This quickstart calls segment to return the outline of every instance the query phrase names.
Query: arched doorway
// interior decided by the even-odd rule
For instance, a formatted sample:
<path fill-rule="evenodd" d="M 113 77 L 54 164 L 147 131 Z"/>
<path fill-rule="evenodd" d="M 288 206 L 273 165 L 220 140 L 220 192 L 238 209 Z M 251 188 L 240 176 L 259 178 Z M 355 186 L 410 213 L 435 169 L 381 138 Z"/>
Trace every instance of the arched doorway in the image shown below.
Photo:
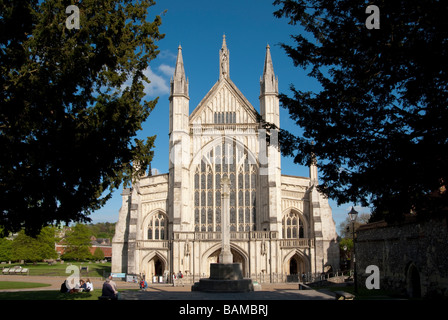
<path fill-rule="evenodd" d="M 284 269 L 287 275 L 287 281 L 290 282 L 296 282 L 300 279 L 302 274 L 308 272 L 307 265 L 308 265 L 305 257 L 302 256 L 296 252 L 291 257 L 285 261 L 285 269 Z"/>
<path fill-rule="evenodd" d="M 163 278 L 165 274 L 166 265 L 163 259 L 156 254 L 146 263 L 146 265 L 144 275 L 145 277 L 148 282 L 160 282 L 164 280 Z"/>
<path fill-rule="evenodd" d="M 298 274 L 298 270 L 297 261 L 296 259 L 290 259 L 290 267 L 289 274 L 291 275 Z"/>
<path fill-rule="evenodd" d="M 407 272 L 406 281 L 406 285 L 407 293 L 410 298 L 420 298 L 421 296 L 421 289 L 420 276 L 417 267 L 412 263 L 411 263 L 408 268 Z"/>

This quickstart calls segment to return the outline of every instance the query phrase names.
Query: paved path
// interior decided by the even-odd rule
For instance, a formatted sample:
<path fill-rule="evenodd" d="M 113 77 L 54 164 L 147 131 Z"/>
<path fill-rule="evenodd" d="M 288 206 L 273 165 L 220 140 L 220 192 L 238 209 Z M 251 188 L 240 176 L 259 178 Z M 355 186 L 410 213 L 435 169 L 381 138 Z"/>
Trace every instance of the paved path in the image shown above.
<path fill-rule="evenodd" d="M 261 291 L 256 291 L 244 293 L 213 293 L 192 291 L 190 286 L 181 287 L 163 286 L 150 286 L 144 291 L 126 291 L 121 293 L 124 300 L 335 300 L 334 296 L 321 292 L 313 290 L 298 290 L 298 284 L 267 284 L 262 286 Z"/>
<path fill-rule="evenodd" d="M 277 284 L 262 284 L 261 291 L 257 291 L 245 293 L 211 293 L 191 291 L 191 285 L 179 286 L 173 287 L 172 285 L 160 284 L 150 285 L 145 291 L 137 290 L 122 291 L 121 293 L 123 300 L 222 300 L 334 300 L 335 298 L 331 295 L 326 293 L 313 290 L 298 290 L 298 283 L 281 283 Z M 59 290 L 66 277 L 22 276 L 24 275 L 0 275 L 0 281 L 19 281 L 43 283 L 50 284 L 50 286 L 30 289 L 16 289 L 0 290 L 0 292 L 28 291 L 51 290 Z M 138 289 L 138 284 L 116 281 L 118 289 Z M 94 290 L 100 290 L 104 281 L 100 279 L 92 279 Z"/>
<path fill-rule="evenodd" d="M 279 300 L 283 301 L 288 300 L 336 300 L 333 296 L 313 290 L 297 290 L 262 291 L 258 291 L 245 293 L 217 293 L 195 292 L 171 292 L 167 291 L 153 292 L 129 291 L 122 292 L 122 299 L 125 300 L 195 300 L 201 301 L 210 300 L 255 300 L 259 301 L 264 300 Z"/>

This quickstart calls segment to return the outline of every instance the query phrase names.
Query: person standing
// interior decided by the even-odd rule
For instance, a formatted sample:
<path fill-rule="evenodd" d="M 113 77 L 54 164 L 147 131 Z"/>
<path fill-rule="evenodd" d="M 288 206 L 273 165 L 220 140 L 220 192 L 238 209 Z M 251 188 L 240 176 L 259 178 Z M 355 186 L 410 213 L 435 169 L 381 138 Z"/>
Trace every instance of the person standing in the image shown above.
<path fill-rule="evenodd" d="M 173 286 L 174 288 L 176 285 L 176 274 L 173 272 L 172 276 Z"/>
<path fill-rule="evenodd" d="M 178 275 L 177 275 L 179 286 L 181 282 L 183 287 L 184 286 L 183 277 L 183 275 L 181 271 L 179 271 Z"/>

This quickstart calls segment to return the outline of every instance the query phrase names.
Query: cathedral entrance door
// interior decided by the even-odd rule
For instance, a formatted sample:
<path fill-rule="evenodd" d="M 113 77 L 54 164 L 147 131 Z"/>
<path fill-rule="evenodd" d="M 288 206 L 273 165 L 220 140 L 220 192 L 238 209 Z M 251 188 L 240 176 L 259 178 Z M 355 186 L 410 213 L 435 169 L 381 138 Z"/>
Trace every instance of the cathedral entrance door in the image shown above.
<path fill-rule="evenodd" d="M 287 281 L 290 282 L 297 282 L 302 274 L 307 272 L 305 262 L 302 257 L 297 254 L 294 254 L 289 260 Z"/>
<path fill-rule="evenodd" d="M 149 282 L 160 282 L 164 281 L 163 277 L 165 268 L 164 262 L 156 255 L 148 262 L 146 270 L 147 270 L 146 276 L 146 280 Z"/>

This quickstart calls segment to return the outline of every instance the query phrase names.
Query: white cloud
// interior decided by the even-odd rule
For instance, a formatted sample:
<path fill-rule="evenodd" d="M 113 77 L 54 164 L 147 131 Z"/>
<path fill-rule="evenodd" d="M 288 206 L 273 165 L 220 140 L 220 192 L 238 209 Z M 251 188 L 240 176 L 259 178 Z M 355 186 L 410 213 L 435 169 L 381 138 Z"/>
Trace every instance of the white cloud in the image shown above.
<path fill-rule="evenodd" d="M 165 75 L 169 77 L 172 77 L 174 73 L 175 68 L 166 64 L 161 64 L 158 68 L 158 70 L 162 72 Z"/>
<path fill-rule="evenodd" d="M 161 50 L 161 51 L 158 56 L 158 58 L 167 60 L 171 60 L 175 61 L 177 57 L 177 54 L 172 52 L 171 50 Z"/>
<path fill-rule="evenodd" d="M 165 78 L 161 75 L 157 74 L 152 70 L 150 66 L 148 66 L 148 67 L 144 72 L 144 73 L 149 80 L 151 82 L 145 84 L 145 94 L 151 97 L 159 96 L 164 95 L 169 93 L 170 89 L 168 83 L 169 83 L 169 79 Z"/>
<path fill-rule="evenodd" d="M 174 68 L 164 64 L 162 64 L 156 69 L 161 72 L 156 73 L 152 70 L 150 65 L 143 72 L 150 82 L 151 83 L 144 82 L 145 87 L 144 90 L 145 95 L 152 97 L 162 96 L 168 94 L 170 90 L 169 83 L 170 79 L 174 72 Z M 131 80 L 129 77 L 122 86 L 121 89 L 122 91 L 131 85 Z"/>

